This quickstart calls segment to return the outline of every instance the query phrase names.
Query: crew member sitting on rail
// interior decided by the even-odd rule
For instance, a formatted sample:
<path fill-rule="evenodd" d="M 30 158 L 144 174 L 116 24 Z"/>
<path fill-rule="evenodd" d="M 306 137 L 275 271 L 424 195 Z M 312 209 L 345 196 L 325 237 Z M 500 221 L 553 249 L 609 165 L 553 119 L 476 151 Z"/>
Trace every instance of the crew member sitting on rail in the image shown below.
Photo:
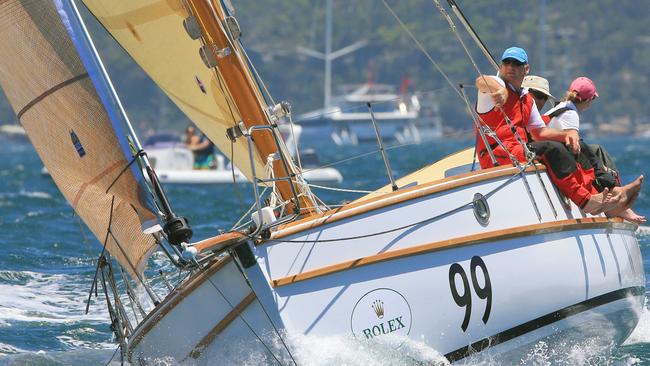
<path fill-rule="evenodd" d="M 535 141 L 528 145 L 542 160 L 548 168 L 549 175 L 561 192 L 587 213 L 594 214 L 623 207 L 619 197 L 613 197 L 606 187 L 601 193 L 596 190 L 575 159 L 571 152 L 576 154 L 580 151 L 579 136 L 575 131 L 560 131 L 546 127 L 530 94 L 522 86 L 523 79 L 529 73 L 528 57 L 525 51 L 518 47 L 510 47 L 502 54 L 499 76 L 481 75 L 476 79 L 476 85 L 479 90 L 476 109 L 481 121 L 487 125 L 496 135 L 507 151 L 505 151 L 495 140 L 486 135 L 489 146 L 485 146 L 482 139 L 478 139 L 477 151 L 480 164 L 483 169 L 498 165 L 512 165 L 511 155 L 520 162 L 527 163 L 527 158 L 524 152 L 524 144 L 528 143 L 527 131 Z M 496 162 L 493 162 L 489 150 L 493 153 Z M 567 150 L 562 144 L 567 144 L 571 151 Z M 515 131 L 512 131 L 506 116 Z M 630 187 L 625 186 L 626 192 Z"/>
<path fill-rule="evenodd" d="M 632 184 L 635 189 L 630 191 L 632 197 L 624 197 L 625 192 L 621 187 L 619 174 L 611 158 L 603 146 L 595 144 L 587 144 L 580 138 L 581 149 L 576 159 L 586 174 L 594 174 L 593 185 L 600 193 L 606 188 L 610 189 L 614 196 L 620 195 L 622 201 L 626 202 L 624 207 L 604 212 L 609 217 L 621 217 L 631 222 L 639 224 L 646 222 L 645 217 L 634 212 L 631 207 L 637 196 L 643 181 L 643 176 L 638 177 Z M 579 134 L 580 124 L 580 112 L 589 108 L 594 100 L 599 96 L 593 81 L 586 77 L 579 77 L 572 82 L 562 101 L 549 110 L 542 118 L 549 127 L 561 130 L 574 130 Z M 541 77 L 529 75 L 525 77 L 522 86 L 528 89 L 533 98 L 538 109 L 541 110 L 549 97 L 554 98 L 551 94 L 548 81 Z"/>

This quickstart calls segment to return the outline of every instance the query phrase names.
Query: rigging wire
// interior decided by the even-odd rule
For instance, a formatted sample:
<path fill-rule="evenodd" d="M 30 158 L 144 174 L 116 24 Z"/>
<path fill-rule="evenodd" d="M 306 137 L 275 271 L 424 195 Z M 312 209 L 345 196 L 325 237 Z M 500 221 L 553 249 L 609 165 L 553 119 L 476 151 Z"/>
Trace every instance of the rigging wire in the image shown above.
<path fill-rule="evenodd" d="M 96 265 L 96 268 L 89 295 L 87 302 L 86 309 L 86 314 L 88 314 L 90 303 L 92 296 L 93 290 L 94 288 L 97 297 L 97 290 L 96 286 L 101 263 L 105 253 L 108 241 L 110 227 L 112 222 L 113 216 L 113 210 L 114 206 L 115 196 L 113 195 L 112 197 L 109 217 L 109 221 L 107 230 L 105 238 L 102 246 L 102 250 Z"/>
<path fill-rule="evenodd" d="M 243 200 L 243 196 L 240 191 L 238 186 L 237 185 L 235 172 L 234 155 L 234 141 L 230 140 L 230 145 L 231 149 L 230 154 L 230 160 L 231 170 L 232 180 L 233 184 L 232 184 L 235 196 L 236 196 L 240 208 L 243 208 L 244 206 Z"/>
<path fill-rule="evenodd" d="M 469 50 L 462 39 L 452 19 L 440 3 L 439 0 L 433 0 L 439 11 L 447 21 L 452 31 L 462 46 L 479 76 L 482 78 L 490 93 L 493 93 L 485 75 L 480 70 Z M 517 143 L 522 147 L 526 159 L 529 164 L 534 160 L 536 154 L 529 149 L 527 144 L 523 140 L 509 116 L 506 113 L 503 106 L 497 106 Z M 527 189 L 527 192 L 537 214 L 539 220 L 541 221 L 541 215 L 535 199 L 525 175 L 522 172 L 522 180 Z M 517 158 L 507 149 L 503 145 L 494 132 L 492 131 L 491 137 L 507 152 L 513 166 L 520 167 L 521 165 Z M 485 54 L 487 59 L 495 65 L 496 64 L 478 36 L 470 26 L 472 32 L 471 36 L 478 44 Z M 535 168 L 536 174 L 541 184 L 544 188 L 545 195 L 552 209 L 557 217 L 556 211 L 553 205 L 547 190 L 536 167 Z M 469 24 L 462 13 L 460 13 L 459 19 L 468 27 Z M 483 128 L 491 131 L 490 127 L 479 117 L 483 124 Z M 456 4 L 450 2 L 450 5 L 460 12 Z M 489 153 L 494 163 L 496 163 L 492 152 Z M 487 140 L 485 140 L 486 148 L 488 148 Z"/>
<path fill-rule="evenodd" d="M 256 299 L 277 336 L 280 340 L 283 346 L 289 355 L 295 366 L 297 366 L 297 363 L 292 353 L 281 334 L 272 320 L 266 308 L 260 299 L 256 295 L 255 299 Z M 238 269 L 244 278 L 249 287 L 254 294 L 255 292 L 249 279 L 244 270 L 238 261 L 234 257 L 233 260 Z M 243 245 L 248 245 L 247 243 Z"/>
<path fill-rule="evenodd" d="M 441 14 L 447 21 L 452 32 L 456 37 L 470 60 L 478 76 L 482 78 L 490 93 L 494 93 L 487 82 L 486 77 L 480 70 L 478 66 L 458 31 L 452 19 L 442 6 L 438 0 L 433 0 L 433 1 Z M 530 162 L 534 157 L 515 128 L 515 127 L 510 118 L 506 113 L 502 106 L 497 106 L 498 110 L 501 112 L 513 135 L 517 141 L 522 147 L 526 157 Z M 510 154 L 514 166 L 518 166 L 518 160 L 513 158 L 512 154 Z"/>
<path fill-rule="evenodd" d="M 250 67 L 253 72 L 256 83 L 263 89 L 264 93 L 270 100 L 272 105 L 276 104 L 271 93 L 270 92 L 254 65 L 241 41 L 239 39 L 239 48 L 242 52 L 246 61 L 246 64 Z"/>
<path fill-rule="evenodd" d="M 108 194 L 109 191 L 118 180 L 129 167 L 140 157 L 146 155 L 145 150 L 141 149 L 134 154 L 128 163 L 120 172 L 114 179 L 110 184 L 104 193 Z"/>
<path fill-rule="evenodd" d="M 270 348 L 261 338 L 255 331 L 251 325 L 245 320 L 240 311 L 237 315 L 253 334 L 262 344 L 275 360 L 279 365 L 283 365 L 274 353 Z M 235 308 L 235 307 L 229 300 L 221 290 L 220 290 L 209 276 L 209 275 L 205 273 L 205 269 L 201 267 L 200 272 L 204 272 L 208 279 L 208 281 L 212 286 L 222 297 L 230 307 L 232 312 Z"/>
<path fill-rule="evenodd" d="M 119 345 L 117 346 L 113 354 L 106 364 L 104 365 L 106 366 L 110 365 L 110 364 L 114 358 L 117 353 L 120 349 L 121 346 Z"/>
<path fill-rule="evenodd" d="M 329 167 L 341 164 L 350 161 L 365 157 L 370 155 L 379 153 L 381 151 L 378 149 L 356 155 L 351 156 L 334 162 L 322 165 L 316 168 L 306 169 L 305 172 L 313 170 L 318 169 Z M 417 145 L 417 143 L 413 142 L 412 143 L 408 143 L 392 145 L 384 148 L 388 150 L 399 148 L 410 146 Z"/>
<path fill-rule="evenodd" d="M 308 186 L 326 190 L 343 192 L 354 193 L 358 193 L 367 194 L 375 192 L 373 191 L 363 190 L 359 190 L 340 188 L 332 187 L 313 184 L 310 183 Z"/>
<path fill-rule="evenodd" d="M 230 229 L 231 231 L 238 227 L 244 219 L 245 218 L 255 209 L 256 205 L 256 203 L 253 203 L 250 207 Z M 260 196 L 263 196 L 266 192 L 268 189 L 268 187 L 264 187 L 263 191 L 260 194 Z"/>
<path fill-rule="evenodd" d="M 382 0 L 382 2 L 388 10 L 415 43 L 418 47 L 429 60 L 441 74 L 454 91 L 458 92 L 455 87 L 454 84 L 447 75 L 429 53 L 415 36 L 408 28 L 405 24 L 385 0 Z"/>
<path fill-rule="evenodd" d="M 300 171 L 304 173 L 302 166 L 299 147 L 295 132 L 294 131 L 294 127 L 295 125 L 293 121 L 292 116 L 290 113 L 288 116 L 288 120 L 290 125 L 291 135 L 293 141 L 294 149 L 298 166 L 300 170 Z"/>
<path fill-rule="evenodd" d="M 449 78 L 434 60 L 411 31 L 406 26 L 403 22 L 390 6 L 387 4 L 386 0 L 382 0 L 383 3 L 389 11 L 407 33 L 429 60 L 443 76 L 445 79 L 456 92 L 460 98 L 464 100 L 464 98 L 461 91 L 456 89 L 454 85 Z M 440 5 L 438 8 L 442 14 L 447 20 L 452 30 L 460 41 L 477 71 L 479 75 L 482 75 L 471 55 L 465 46 L 462 40 L 457 32 L 456 28 L 451 19 Z M 508 122 L 509 119 L 501 107 L 500 109 Z M 434 1 L 438 7 L 439 1 L 435 0 Z M 524 144 L 524 151 L 528 151 L 526 146 Z M 514 166 L 518 166 L 518 163 L 513 163 Z M 472 114 L 470 114 L 472 118 L 474 118 Z M 509 125 L 512 125 L 511 120 Z"/>
<path fill-rule="evenodd" d="M 401 230 L 423 224 L 435 221 L 441 218 L 445 217 L 462 210 L 474 204 L 475 200 L 471 200 L 473 201 L 466 203 L 435 216 L 413 223 L 390 229 L 378 232 L 354 236 L 345 237 L 330 239 L 300 240 L 267 239 L 264 239 L 264 242 L 304 243 L 320 243 L 345 241 L 370 237 L 381 235 Z M 533 163 L 529 163 L 524 166 L 517 168 L 518 172 L 514 174 L 504 182 L 483 196 L 487 199 L 519 177 L 520 179 L 525 170 Z M 252 239 L 256 239 L 250 236 L 248 236 Z"/>

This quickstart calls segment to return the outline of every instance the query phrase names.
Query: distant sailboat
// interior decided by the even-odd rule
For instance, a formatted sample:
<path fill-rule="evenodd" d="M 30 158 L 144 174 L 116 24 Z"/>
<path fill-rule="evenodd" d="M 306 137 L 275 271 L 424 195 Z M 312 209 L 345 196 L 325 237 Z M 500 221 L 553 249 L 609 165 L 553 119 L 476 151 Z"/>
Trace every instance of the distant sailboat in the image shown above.
<path fill-rule="evenodd" d="M 351 337 L 406 352 L 413 342 L 438 351 L 451 361 L 459 361 L 477 352 L 489 352 L 491 358 L 516 363 L 539 341 L 551 346 L 590 339 L 604 345 L 621 344 L 637 324 L 645 293 L 644 270 L 634 225 L 602 216 L 589 216 L 554 191 L 543 166 L 531 161 L 524 165 L 472 171 L 472 149 L 464 150 L 395 181 L 388 159 L 383 157 L 389 183 L 386 187 L 332 210 L 312 193 L 280 137 L 275 123 L 286 111 L 282 104 L 268 105 L 239 40 L 241 32 L 230 9 L 215 1 L 83 0 L 91 12 L 178 106 L 224 151 L 233 151 L 233 162 L 252 183 L 254 203 L 249 222 L 197 242 L 191 242 L 191 230 L 184 219 L 175 215 L 131 129 L 130 125 L 94 51 L 72 0 L 8 1 L 0 3 L 0 42 L 0 84 L 57 185 L 105 248 L 98 265 L 97 286 L 103 286 L 114 331 L 124 357 L 133 363 L 235 363 L 241 352 L 260 355 L 261 363 L 296 363 L 290 335 Z M 187 275 L 171 286 L 160 273 L 145 273 L 147 257 L 156 247 L 164 251 L 173 267 Z M 146 289 L 146 300 L 133 291 L 134 285 Z M 122 267 L 132 276 L 119 281 Z"/>

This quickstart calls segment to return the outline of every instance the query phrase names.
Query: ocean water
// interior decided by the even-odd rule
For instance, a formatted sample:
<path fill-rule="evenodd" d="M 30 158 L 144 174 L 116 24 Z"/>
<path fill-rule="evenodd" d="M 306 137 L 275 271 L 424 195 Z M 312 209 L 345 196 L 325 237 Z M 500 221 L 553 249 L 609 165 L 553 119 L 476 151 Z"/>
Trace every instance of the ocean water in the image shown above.
<path fill-rule="evenodd" d="M 85 315 L 85 304 L 94 274 L 94 261 L 100 253 L 100 245 L 79 222 L 50 179 L 41 175 L 41 163 L 30 144 L 0 139 L 0 365 L 119 365 L 119 354 L 114 356 L 116 348 L 109 326 L 108 314 L 102 298 L 93 300 L 89 313 Z M 175 211 L 189 218 L 195 231 L 195 239 L 213 235 L 218 229 L 228 229 L 251 204 L 251 185 L 225 186 L 174 186 L 167 189 Z M 408 352 L 389 353 L 346 338 L 322 338 L 304 337 L 296 339 L 298 364 L 311 365 L 382 365 L 435 363 L 444 361 L 437 351 L 418 344 L 409 345 Z M 650 365 L 650 311 L 644 309 L 638 327 L 625 344 L 614 349 L 603 350 L 588 343 L 564 350 L 566 365 Z M 396 176 L 408 173 L 472 143 L 466 140 L 441 140 L 418 145 L 389 149 L 389 157 Z M 600 140 L 615 157 L 626 183 L 640 174 L 649 175 L 650 141 L 630 138 Z M 383 164 L 378 154 L 336 165 L 345 178 L 340 187 L 356 189 L 374 189 L 388 182 Z M 325 141 L 302 141 L 320 150 L 321 163 L 329 163 L 375 150 L 375 146 L 369 145 L 335 150 Z M 550 357 L 559 351 L 539 343 L 521 364 L 548 365 Z M 646 275 L 650 280 L 650 227 L 640 227 L 639 239 L 647 270 Z M 335 204 L 355 198 L 356 194 L 314 190 L 325 202 Z M 650 190 L 646 184 L 635 206 L 638 212 L 650 217 Z M 488 365 L 494 362 L 478 357 L 469 363 Z M 247 363 L 256 364 L 256 358 L 250 358 Z"/>

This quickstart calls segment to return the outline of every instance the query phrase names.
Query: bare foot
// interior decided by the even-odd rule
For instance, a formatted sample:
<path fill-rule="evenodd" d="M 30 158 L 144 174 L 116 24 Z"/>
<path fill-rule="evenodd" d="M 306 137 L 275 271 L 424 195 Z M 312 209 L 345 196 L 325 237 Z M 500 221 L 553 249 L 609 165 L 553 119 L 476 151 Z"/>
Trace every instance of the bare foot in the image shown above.
<path fill-rule="evenodd" d="M 592 195 L 587 203 L 583 208 L 583 212 L 594 215 L 609 211 L 619 207 L 620 205 L 620 197 L 616 197 L 612 194 L 608 188 L 605 188 L 600 194 Z"/>
<path fill-rule="evenodd" d="M 644 177 L 645 176 L 641 175 L 633 182 L 621 187 L 614 187 L 612 190 L 612 194 L 613 198 L 618 200 L 621 203 L 622 207 L 630 207 L 638 195 L 643 183 Z"/>
<path fill-rule="evenodd" d="M 621 210 L 615 210 L 609 211 L 605 213 L 608 217 L 620 217 L 626 220 L 637 224 L 641 224 L 646 222 L 645 216 L 640 215 L 635 212 L 630 208 L 628 208 Z"/>

